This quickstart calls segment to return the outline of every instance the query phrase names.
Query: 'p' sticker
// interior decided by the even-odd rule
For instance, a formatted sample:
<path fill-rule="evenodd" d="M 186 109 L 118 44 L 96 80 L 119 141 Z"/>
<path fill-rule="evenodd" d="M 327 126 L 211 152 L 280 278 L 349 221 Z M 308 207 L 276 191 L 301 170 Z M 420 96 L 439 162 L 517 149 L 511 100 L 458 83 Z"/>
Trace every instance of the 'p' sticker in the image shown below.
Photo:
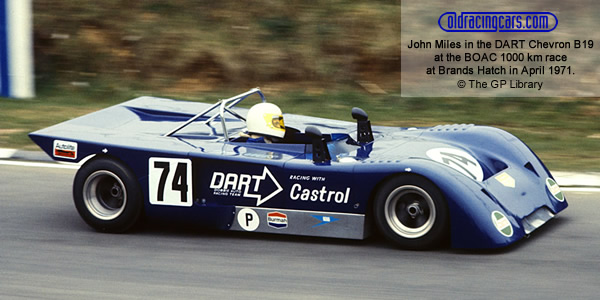
<path fill-rule="evenodd" d="M 552 179 L 551 178 L 547 178 L 546 181 L 546 185 L 549 191 L 554 197 L 556 199 L 561 202 L 563 202 L 565 200 L 564 195 L 560 189 L 559 185 Z"/>
<path fill-rule="evenodd" d="M 260 221 L 258 214 L 253 210 L 249 208 L 243 208 L 238 212 L 237 216 L 237 220 L 239 224 L 244 230 L 249 231 L 254 231 L 259 227 Z"/>
<path fill-rule="evenodd" d="M 54 140 L 53 147 L 53 156 L 55 157 L 71 159 L 77 159 L 77 145 L 79 145 L 75 142 L 73 142 L 58 140 Z"/>
<path fill-rule="evenodd" d="M 513 229 L 511 224 L 507 217 L 502 213 L 498 211 L 493 211 L 491 215 L 492 221 L 494 225 L 501 234 L 507 237 L 511 237 L 513 234 Z"/>

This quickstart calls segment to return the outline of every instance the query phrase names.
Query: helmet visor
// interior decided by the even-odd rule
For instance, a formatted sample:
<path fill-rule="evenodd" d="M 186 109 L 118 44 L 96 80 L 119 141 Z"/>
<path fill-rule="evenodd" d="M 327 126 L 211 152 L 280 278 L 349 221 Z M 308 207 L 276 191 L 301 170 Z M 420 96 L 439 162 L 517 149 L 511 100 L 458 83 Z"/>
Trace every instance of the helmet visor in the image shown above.
<path fill-rule="evenodd" d="M 282 115 L 272 114 L 267 113 L 263 115 L 266 123 L 269 128 L 277 130 L 285 131 L 285 127 L 283 117 Z"/>

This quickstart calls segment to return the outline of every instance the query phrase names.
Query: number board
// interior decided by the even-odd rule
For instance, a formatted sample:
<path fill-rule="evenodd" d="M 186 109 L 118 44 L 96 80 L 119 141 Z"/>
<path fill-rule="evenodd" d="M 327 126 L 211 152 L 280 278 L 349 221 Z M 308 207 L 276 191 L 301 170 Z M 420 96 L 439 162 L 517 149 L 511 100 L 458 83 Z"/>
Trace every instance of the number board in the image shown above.
<path fill-rule="evenodd" d="M 149 193 L 150 203 L 154 205 L 159 205 L 182 206 L 188 207 L 192 206 L 192 167 L 191 160 L 187 159 L 166 158 L 158 157 L 153 157 L 149 159 Z"/>

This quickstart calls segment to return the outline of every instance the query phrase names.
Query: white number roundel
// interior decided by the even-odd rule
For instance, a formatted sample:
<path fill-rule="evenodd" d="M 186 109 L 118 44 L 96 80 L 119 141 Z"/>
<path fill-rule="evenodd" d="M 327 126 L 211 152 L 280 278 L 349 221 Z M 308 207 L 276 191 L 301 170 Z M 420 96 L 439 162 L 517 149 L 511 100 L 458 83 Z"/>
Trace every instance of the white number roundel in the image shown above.
<path fill-rule="evenodd" d="M 476 159 L 465 151 L 454 148 L 435 148 L 427 151 L 426 155 L 433 160 L 445 164 L 454 169 L 460 172 L 466 176 L 480 182 L 483 180 L 483 171 L 481 166 Z"/>

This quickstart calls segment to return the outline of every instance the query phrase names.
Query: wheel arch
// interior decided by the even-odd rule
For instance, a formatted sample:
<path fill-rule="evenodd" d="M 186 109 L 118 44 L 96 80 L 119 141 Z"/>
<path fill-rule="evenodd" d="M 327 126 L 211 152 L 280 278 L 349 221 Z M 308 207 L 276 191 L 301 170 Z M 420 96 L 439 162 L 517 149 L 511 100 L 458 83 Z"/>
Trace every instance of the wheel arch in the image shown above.
<path fill-rule="evenodd" d="M 80 161 L 81 167 L 88 165 L 92 162 L 100 159 L 104 159 L 113 160 L 119 164 L 125 167 L 130 171 L 134 173 L 130 166 L 121 159 L 118 157 L 113 155 L 102 153 L 95 153 L 87 156 Z"/>

